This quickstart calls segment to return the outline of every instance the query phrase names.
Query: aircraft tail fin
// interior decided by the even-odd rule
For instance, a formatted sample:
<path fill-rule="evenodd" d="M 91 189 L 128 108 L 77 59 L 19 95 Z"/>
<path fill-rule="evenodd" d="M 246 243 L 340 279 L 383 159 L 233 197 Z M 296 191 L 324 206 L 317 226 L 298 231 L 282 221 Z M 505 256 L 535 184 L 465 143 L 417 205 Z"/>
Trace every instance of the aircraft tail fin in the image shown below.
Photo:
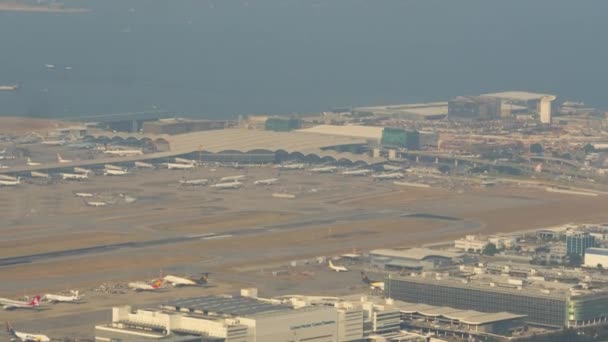
<path fill-rule="evenodd" d="M 15 331 L 11 325 L 8 321 L 5 322 L 6 326 L 6 332 L 10 334 L 12 336 L 16 336 Z"/>
<path fill-rule="evenodd" d="M 330 268 L 333 268 L 334 266 L 331 260 L 330 259 L 328 263 Z"/>
<path fill-rule="evenodd" d="M 152 284 L 152 287 L 156 289 L 156 288 L 160 288 L 164 282 L 164 279 L 160 278 L 155 280 L 154 280 Z"/>
<path fill-rule="evenodd" d="M 64 161 L 64 160 L 58 152 L 57 154 L 57 159 L 59 163 L 60 161 L 60 163 Z"/>
<path fill-rule="evenodd" d="M 32 306 L 39 306 L 41 298 L 40 295 L 36 295 L 28 304 Z"/>

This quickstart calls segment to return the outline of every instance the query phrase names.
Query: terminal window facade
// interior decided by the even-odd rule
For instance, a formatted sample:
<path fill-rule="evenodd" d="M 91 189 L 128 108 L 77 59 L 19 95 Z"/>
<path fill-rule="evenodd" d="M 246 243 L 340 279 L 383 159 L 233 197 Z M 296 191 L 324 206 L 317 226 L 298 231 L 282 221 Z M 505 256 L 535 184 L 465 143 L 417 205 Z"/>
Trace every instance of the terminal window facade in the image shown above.
<path fill-rule="evenodd" d="M 526 321 L 535 324 L 559 327 L 566 325 L 566 299 L 552 298 L 537 296 L 485 290 L 463 286 L 451 286 L 447 284 L 436 284 L 411 281 L 404 279 L 388 279 L 387 284 L 387 293 L 393 299 L 416 303 L 420 303 L 486 312 L 498 312 L 503 311 L 528 315 Z"/>

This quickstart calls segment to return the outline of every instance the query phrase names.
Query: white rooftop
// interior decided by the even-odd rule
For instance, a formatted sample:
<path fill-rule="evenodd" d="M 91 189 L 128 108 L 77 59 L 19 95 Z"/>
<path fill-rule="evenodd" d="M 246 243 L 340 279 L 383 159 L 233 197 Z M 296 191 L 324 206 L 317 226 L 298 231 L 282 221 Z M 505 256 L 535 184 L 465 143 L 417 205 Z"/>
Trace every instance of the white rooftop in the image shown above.
<path fill-rule="evenodd" d="M 370 251 L 370 254 L 391 257 L 410 259 L 419 260 L 423 260 L 428 257 L 434 257 L 455 258 L 461 257 L 464 254 L 453 252 L 440 250 L 436 250 L 427 248 L 412 248 L 404 250 L 386 249 L 377 249 Z"/>
<path fill-rule="evenodd" d="M 346 125 L 342 126 L 336 125 L 319 125 L 310 128 L 302 129 L 295 131 L 302 133 L 313 133 L 327 135 L 357 138 L 380 140 L 382 136 L 383 127 L 355 125 Z"/>
<path fill-rule="evenodd" d="M 556 97 L 550 94 L 536 93 L 521 91 L 506 91 L 504 92 L 500 92 L 484 94 L 480 95 L 483 97 L 491 97 L 506 100 L 524 101 L 539 100 L 545 97 Z"/>

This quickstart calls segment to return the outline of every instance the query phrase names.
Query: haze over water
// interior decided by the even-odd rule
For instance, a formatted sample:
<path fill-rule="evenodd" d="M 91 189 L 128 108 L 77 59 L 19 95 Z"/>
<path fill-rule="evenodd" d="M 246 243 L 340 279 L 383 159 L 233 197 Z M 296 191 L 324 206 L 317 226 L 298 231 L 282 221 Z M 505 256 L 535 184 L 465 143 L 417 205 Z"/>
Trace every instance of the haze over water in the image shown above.
<path fill-rule="evenodd" d="M 502 90 L 525 90 L 553 93 L 565 100 L 581 100 L 592 106 L 607 108 L 606 86 L 608 78 L 608 0 L 505 0 L 501 1 L 475 0 L 213 0 L 74 0 L 64 2 L 69 6 L 92 8 L 93 12 L 81 14 L 21 13 L 0 13 L 0 85 L 18 83 L 21 87 L 18 92 L 0 92 L 0 114 L 5 115 L 60 117 L 161 109 L 185 116 L 212 117 L 233 117 L 239 114 L 307 112 L 327 110 L 332 107 L 446 100 L 457 95 L 469 95 Z"/>

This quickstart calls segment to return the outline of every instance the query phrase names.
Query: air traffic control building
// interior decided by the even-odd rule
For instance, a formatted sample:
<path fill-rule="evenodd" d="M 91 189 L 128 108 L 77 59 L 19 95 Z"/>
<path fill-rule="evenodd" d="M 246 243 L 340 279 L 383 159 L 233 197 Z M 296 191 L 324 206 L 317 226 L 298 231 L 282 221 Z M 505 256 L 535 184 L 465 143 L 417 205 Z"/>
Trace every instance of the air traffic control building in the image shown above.
<path fill-rule="evenodd" d="M 385 295 L 396 300 L 433 305 L 441 305 L 460 309 L 475 310 L 485 312 L 497 312 L 506 311 L 518 314 L 527 315 L 526 322 L 530 324 L 559 328 L 564 327 L 577 327 L 608 323 L 608 289 L 592 289 L 582 285 L 543 281 L 542 277 L 523 279 L 515 279 L 504 276 L 479 275 L 466 278 L 453 277 L 437 273 L 420 273 L 407 276 L 389 276 L 385 281 Z"/>

